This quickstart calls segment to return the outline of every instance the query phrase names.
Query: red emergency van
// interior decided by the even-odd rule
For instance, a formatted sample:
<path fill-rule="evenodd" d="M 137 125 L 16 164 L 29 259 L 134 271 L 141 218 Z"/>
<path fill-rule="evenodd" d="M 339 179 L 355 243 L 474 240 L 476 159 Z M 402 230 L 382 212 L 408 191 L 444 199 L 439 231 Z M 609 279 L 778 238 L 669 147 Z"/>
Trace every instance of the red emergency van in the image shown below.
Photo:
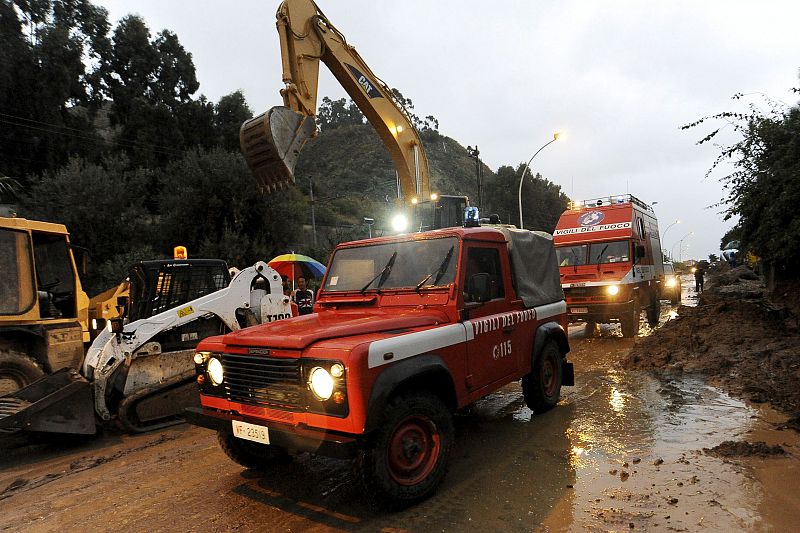
<path fill-rule="evenodd" d="M 560 270 L 560 276 L 568 308 L 569 322 L 585 321 L 591 328 L 597 323 L 620 322 L 623 336 L 632 337 L 638 333 L 641 311 L 646 310 L 648 322 L 652 325 L 657 324 L 660 309 L 658 285 L 663 276 L 663 259 L 656 216 L 651 206 L 630 194 L 579 201 L 560 216 L 554 235 Z"/>

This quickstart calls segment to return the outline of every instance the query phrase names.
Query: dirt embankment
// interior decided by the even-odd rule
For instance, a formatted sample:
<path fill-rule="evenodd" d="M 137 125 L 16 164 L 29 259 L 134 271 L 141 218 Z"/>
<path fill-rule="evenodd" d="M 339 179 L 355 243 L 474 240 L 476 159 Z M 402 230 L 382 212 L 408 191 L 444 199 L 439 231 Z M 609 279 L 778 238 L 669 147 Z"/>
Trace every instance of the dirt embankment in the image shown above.
<path fill-rule="evenodd" d="M 798 295 L 796 291 L 784 292 L 777 298 L 766 298 L 764 285 L 752 273 L 743 267 L 719 272 L 710 277 L 696 307 L 680 306 L 678 316 L 668 322 L 651 336 L 639 339 L 628 357 L 623 363 L 624 368 L 672 372 L 695 371 L 706 374 L 712 383 L 723 387 L 735 395 L 757 403 L 769 403 L 793 417 L 789 425 L 800 431 L 800 330 L 797 311 Z"/>

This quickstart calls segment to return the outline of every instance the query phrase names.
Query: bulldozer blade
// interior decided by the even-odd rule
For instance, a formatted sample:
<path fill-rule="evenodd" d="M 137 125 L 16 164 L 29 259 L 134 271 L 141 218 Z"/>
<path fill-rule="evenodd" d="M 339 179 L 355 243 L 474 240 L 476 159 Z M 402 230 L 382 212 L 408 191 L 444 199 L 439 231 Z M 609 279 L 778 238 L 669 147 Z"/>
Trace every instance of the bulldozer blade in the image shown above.
<path fill-rule="evenodd" d="M 74 370 L 65 368 L 53 374 L 45 376 L 18 391 L 0 397 L 0 432 L 16 432 L 20 431 L 75 434 L 96 434 L 96 427 L 91 384 Z"/>
<path fill-rule="evenodd" d="M 261 187 L 268 192 L 280 189 L 294 182 L 294 169 L 298 156 L 306 141 L 316 133 L 315 118 L 302 115 L 284 106 L 277 106 L 264 113 L 245 122 L 240 129 L 240 141 L 241 149 L 249 167 Z"/>

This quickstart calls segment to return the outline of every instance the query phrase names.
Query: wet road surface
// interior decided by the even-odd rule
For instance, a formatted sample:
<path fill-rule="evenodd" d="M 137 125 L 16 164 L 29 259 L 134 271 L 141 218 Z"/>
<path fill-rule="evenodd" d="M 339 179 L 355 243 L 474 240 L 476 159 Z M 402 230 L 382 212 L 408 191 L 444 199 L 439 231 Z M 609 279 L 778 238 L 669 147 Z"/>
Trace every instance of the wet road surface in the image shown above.
<path fill-rule="evenodd" d="M 618 364 L 634 343 L 621 337 L 617 326 L 603 325 L 588 338 L 582 325 L 570 327 L 571 359 L 575 363 L 576 386 L 562 389 L 563 400 L 553 411 L 534 417 L 524 404 L 519 384 L 511 384 L 456 416 L 456 439 L 450 473 L 435 497 L 403 512 L 388 514 L 370 507 L 346 462 L 305 455 L 264 473 L 243 469 L 223 456 L 211 431 L 185 426 L 139 436 L 108 435 L 88 442 L 61 442 L 7 450 L 0 457 L 0 531 L 31 531 L 112 530 L 119 531 L 386 531 L 676 531 L 789 530 L 800 521 L 800 440 L 795 433 L 773 429 L 782 417 L 772 411 L 752 408 L 691 376 L 659 377 L 621 370 Z M 723 460 L 702 452 L 726 440 L 755 439 L 784 444 L 788 457 Z M 668 320 L 677 310 L 664 304 L 661 320 Z"/>

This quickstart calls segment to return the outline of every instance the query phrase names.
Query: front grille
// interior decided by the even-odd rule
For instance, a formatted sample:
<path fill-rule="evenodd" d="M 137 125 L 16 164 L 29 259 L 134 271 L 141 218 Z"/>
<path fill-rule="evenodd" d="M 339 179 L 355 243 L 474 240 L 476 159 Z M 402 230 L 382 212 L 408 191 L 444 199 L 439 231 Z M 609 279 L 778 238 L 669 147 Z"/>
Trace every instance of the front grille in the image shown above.
<path fill-rule="evenodd" d="M 227 397 L 231 401 L 260 406 L 294 410 L 302 410 L 304 406 L 305 388 L 302 382 L 300 359 L 292 359 L 233 354 L 225 354 L 221 357 L 225 374 L 224 381 Z"/>

